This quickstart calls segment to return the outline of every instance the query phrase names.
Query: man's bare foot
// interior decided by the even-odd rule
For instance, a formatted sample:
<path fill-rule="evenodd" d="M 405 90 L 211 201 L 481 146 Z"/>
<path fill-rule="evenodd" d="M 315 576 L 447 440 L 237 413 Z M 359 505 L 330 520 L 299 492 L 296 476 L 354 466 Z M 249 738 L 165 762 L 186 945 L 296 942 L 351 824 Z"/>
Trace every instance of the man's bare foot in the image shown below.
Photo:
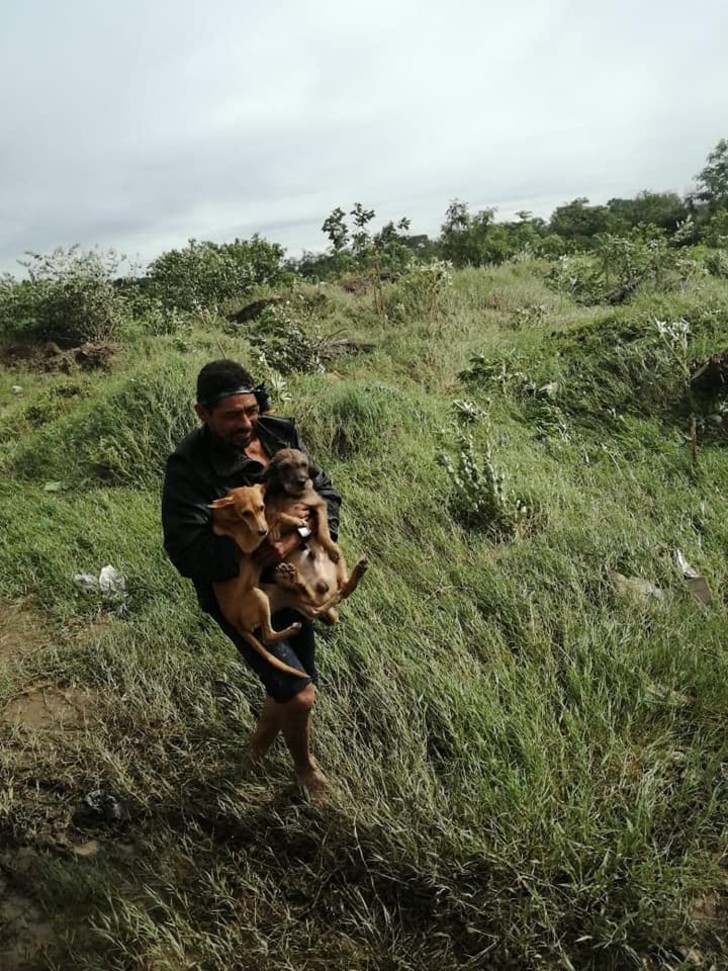
<path fill-rule="evenodd" d="M 328 780 L 316 763 L 312 760 L 311 766 L 305 770 L 296 773 L 298 781 L 302 788 L 310 804 L 319 807 L 325 805 L 328 788 Z"/>
<path fill-rule="evenodd" d="M 246 750 L 243 756 L 242 763 L 243 769 L 247 771 L 256 771 L 261 769 L 264 764 L 266 756 L 266 752 L 262 751 L 251 745 Z"/>

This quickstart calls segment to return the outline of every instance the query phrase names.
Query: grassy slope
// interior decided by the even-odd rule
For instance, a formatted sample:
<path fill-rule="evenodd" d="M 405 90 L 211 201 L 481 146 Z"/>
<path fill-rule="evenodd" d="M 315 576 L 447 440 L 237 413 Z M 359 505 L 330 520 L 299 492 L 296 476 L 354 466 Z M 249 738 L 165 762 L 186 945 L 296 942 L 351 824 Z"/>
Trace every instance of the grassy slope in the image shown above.
<path fill-rule="evenodd" d="M 335 374 L 291 378 L 292 405 L 309 445 L 346 496 L 343 544 L 352 558 L 365 551 L 374 565 L 335 630 L 320 633 L 321 687 L 315 745 L 337 788 L 330 808 L 316 813 L 297 800 L 281 750 L 263 778 L 244 777 L 239 756 L 261 700 L 257 686 L 205 619 L 159 549 L 158 474 L 168 447 L 193 422 L 188 397 L 198 365 L 215 355 L 249 356 L 245 341 L 220 329 L 129 341 L 110 378 L 4 373 L 1 393 L 0 596 L 27 599 L 53 628 L 53 644 L 12 663 L 0 660 L 0 705 L 37 678 L 88 692 L 87 727 L 67 732 L 29 732 L 2 724 L 0 830 L 10 845 L 36 848 L 30 873 L 19 874 L 10 850 L 4 864 L 56 917 L 59 968 L 108 969 L 611 967 L 676 967 L 683 947 L 721 959 L 717 918 L 697 920 L 725 891 L 726 714 L 728 695 L 725 604 L 728 470 L 720 443 L 702 436 L 698 476 L 691 471 L 678 372 L 647 338 L 623 356 L 614 335 L 631 329 L 645 336 L 651 317 L 686 317 L 694 327 L 690 354 L 700 356 L 728 344 L 728 287 L 700 280 L 676 294 L 640 297 L 628 310 L 581 309 L 545 290 L 536 266 L 460 272 L 435 322 L 407 315 L 382 327 L 364 299 L 332 294 L 329 325 L 377 342 L 374 352 L 340 360 Z M 454 524 L 448 511 L 448 480 L 435 458 L 454 398 L 468 398 L 490 417 L 472 432 L 481 444 L 486 434 L 508 489 L 535 497 L 541 517 L 531 537 L 499 546 Z M 69 851 L 87 837 L 68 825 L 84 794 L 100 787 L 119 796 L 131 816 L 121 830 L 100 833 L 100 853 L 80 860 Z M 123 611 L 80 592 L 71 577 L 112 562 L 128 576 L 129 598 Z M 714 603 L 702 609 L 690 598 L 667 553 L 676 546 L 711 583 Z M 615 596 L 610 570 L 655 581 L 665 590 L 665 600 L 645 605 Z M 458 376 L 476 353 L 508 365 L 499 378 L 464 383 Z M 523 389 L 558 379 L 554 403 Z M 547 319 L 529 325 L 517 311 L 538 303 Z M 43 491 L 52 479 L 64 483 L 61 492 Z"/>

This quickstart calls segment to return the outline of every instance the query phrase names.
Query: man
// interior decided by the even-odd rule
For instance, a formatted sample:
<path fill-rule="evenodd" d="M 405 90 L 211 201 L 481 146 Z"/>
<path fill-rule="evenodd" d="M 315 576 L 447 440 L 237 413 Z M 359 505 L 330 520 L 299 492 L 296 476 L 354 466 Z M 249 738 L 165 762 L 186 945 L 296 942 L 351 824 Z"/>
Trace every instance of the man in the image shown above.
<path fill-rule="evenodd" d="M 304 448 L 292 420 L 264 414 L 269 407 L 265 391 L 240 364 L 229 360 L 216 360 L 204 366 L 198 375 L 196 412 L 203 424 L 185 437 L 168 460 L 163 490 L 162 515 L 165 549 L 178 571 L 193 581 L 201 608 L 213 617 L 263 683 L 267 694 L 255 733 L 249 743 L 248 758 L 254 764 L 260 763 L 280 731 L 291 753 L 297 778 L 312 802 L 321 802 L 327 782 L 311 753 L 310 729 L 317 677 L 313 625 L 292 611 L 279 611 L 273 618 L 273 627 L 280 630 L 296 619 L 304 623 L 296 637 L 269 646 L 270 651 L 301 672 L 299 679 L 276 668 L 254 651 L 221 614 L 211 585 L 229 579 L 238 573 L 238 550 L 232 538 L 213 534 L 210 501 L 225 495 L 232 488 L 261 482 L 270 459 L 280 448 Z M 336 540 L 341 499 L 326 474 L 312 465 L 313 486 L 327 502 L 330 531 Z M 276 564 L 305 539 L 294 532 L 260 549 L 265 563 Z"/>

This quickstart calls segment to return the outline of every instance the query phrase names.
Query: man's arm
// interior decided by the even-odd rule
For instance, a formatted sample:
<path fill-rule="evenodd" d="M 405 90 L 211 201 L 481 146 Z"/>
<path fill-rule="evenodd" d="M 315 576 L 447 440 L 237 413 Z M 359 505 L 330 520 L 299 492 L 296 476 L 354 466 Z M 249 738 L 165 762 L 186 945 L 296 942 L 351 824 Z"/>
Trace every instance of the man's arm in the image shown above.
<path fill-rule="evenodd" d="M 181 575 L 203 584 L 218 582 L 237 576 L 239 566 L 236 543 L 230 537 L 213 534 L 211 526 L 212 514 L 208 506 L 210 500 L 201 484 L 195 481 L 182 462 L 173 456 L 168 462 L 164 482 L 162 500 L 162 520 L 165 549 L 171 561 Z"/>

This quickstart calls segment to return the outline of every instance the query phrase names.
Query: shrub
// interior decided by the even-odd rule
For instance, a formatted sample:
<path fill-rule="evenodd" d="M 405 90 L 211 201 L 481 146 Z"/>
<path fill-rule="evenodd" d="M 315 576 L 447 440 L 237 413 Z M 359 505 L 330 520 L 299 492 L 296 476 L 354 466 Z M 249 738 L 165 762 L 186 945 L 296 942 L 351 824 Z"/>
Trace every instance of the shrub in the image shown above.
<path fill-rule="evenodd" d="M 398 286 L 398 294 L 407 311 L 425 317 L 431 325 L 440 308 L 443 295 L 453 285 L 452 263 L 444 260 L 434 260 L 429 262 L 413 262 L 400 280 Z"/>
<path fill-rule="evenodd" d="M 311 304 L 303 294 L 296 308 L 290 303 L 270 305 L 261 312 L 255 329 L 248 338 L 263 367 L 283 375 L 298 373 L 324 372 L 328 362 L 343 354 L 354 353 L 371 348 L 370 343 L 343 336 L 339 333 L 325 335 L 315 320 L 315 303 Z"/>
<path fill-rule="evenodd" d="M 306 331 L 302 322 L 289 305 L 270 305 L 262 311 L 255 331 L 249 336 L 249 340 L 254 349 L 262 356 L 269 367 L 284 375 L 296 372 L 321 372 L 325 370 L 321 349 L 324 339 L 322 334 L 316 330 L 311 334 Z"/>
<path fill-rule="evenodd" d="M 528 305 L 516 308 L 511 318 L 511 325 L 514 330 L 519 330 L 524 327 L 533 327 L 542 325 L 545 321 L 548 313 L 546 306 L 542 304 L 530 304 Z"/>
<path fill-rule="evenodd" d="M 237 240 L 228 244 L 219 244 L 207 241 L 201 242 L 191 239 L 185 249 L 166 251 L 150 265 L 148 274 L 153 289 L 168 306 L 190 311 L 214 307 L 224 301 L 247 295 L 256 285 L 274 285 L 281 280 L 284 249 L 277 244 L 268 242 L 256 234 L 249 241 Z"/>
<path fill-rule="evenodd" d="M 626 236 L 603 234 L 597 237 L 593 253 L 589 255 L 562 256 L 547 275 L 547 283 L 557 292 L 568 295 L 583 304 L 611 303 L 616 304 L 624 302 L 645 282 L 667 287 L 674 282 L 676 271 L 679 280 L 691 275 L 694 265 L 691 261 L 678 261 L 675 251 L 669 249 L 664 234 L 646 236 L 641 230 L 635 230 Z"/>
<path fill-rule="evenodd" d="M 454 520 L 467 529 L 483 533 L 494 541 L 507 541 L 515 538 L 528 510 L 524 501 L 520 498 L 512 499 L 505 493 L 503 476 L 497 471 L 493 463 L 489 445 L 486 441 L 478 453 L 472 436 L 461 431 L 456 433 L 454 442 L 456 453 L 454 462 L 447 452 L 441 452 L 438 458 L 450 476 L 452 487 L 449 503 L 450 512 Z"/>
<path fill-rule="evenodd" d="M 126 307 L 124 297 L 116 289 L 113 282 L 126 259 L 113 251 L 82 251 L 77 245 L 65 250 L 61 246 L 49 254 L 29 253 L 29 259 L 21 262 L 28 272 L 29 280 L 19 281 L 7 275 L 0 285 L 0 327 L 5 337 L 25 337 L 53 341 L 66 348 L 86 342 L 113 339 L 125 317 Z"/>
<path fill-rule="evenodd" d="M 13 339 L 29 332 L 36 326 L 37 315 L 36 311 L 39 295 L 37 287 L 28 280 L 19 281 L 10 274 L 4 274 L 0 279 L 0 339 Z"/>
<path fill-rule="evenodd" d="M 706 268 L 711 276 L 717 277 L 723 279 L 728 279 L 728 250 L 722 249 L 718 249 L 709 252 L 705 257 L 704 262 Z"/>

